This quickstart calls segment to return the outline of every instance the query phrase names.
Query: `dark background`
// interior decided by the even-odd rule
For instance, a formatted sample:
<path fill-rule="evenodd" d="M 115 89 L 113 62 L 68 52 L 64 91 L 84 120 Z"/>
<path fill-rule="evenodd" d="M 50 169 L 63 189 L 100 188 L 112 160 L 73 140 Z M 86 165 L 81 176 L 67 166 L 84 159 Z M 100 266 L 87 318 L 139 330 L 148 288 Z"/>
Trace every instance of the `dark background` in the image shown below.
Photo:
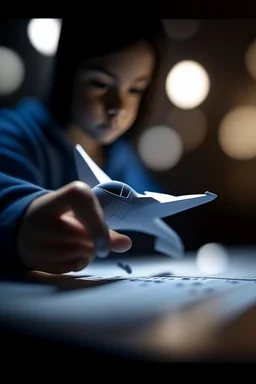
<path fill-rule="evenodd" d="M 238 106 L 247 105 L 256 106 L 256 82 L 247 70 L 244 61 L 246 49 L 256 38 L 256 19 L 205 19 L 200 21 L 199 27 L 192 37 L 185 39 L 169 38 L 170 48 L 170 69 L 176 63 L 184 59 L 195 60 L 205 68 L 210 78 L 210 91 L 205 101 L 199 106 L 206 116 L 207 122 L 207 133 L 205 139 L 200 146 L 192 151 L 186 152 L 175 166 L 168 170 L 162 171 L 151 171 L 162 186 L 171 194 L 176 195 L 194 193 L 202 193 L 207 190 L 215 193 L 219 196 L 214 202 L 182 213 L 165 220 L 181 235 L 187 250 L 195 249 L 208 242 L 217 242 L 228 245 L 255 245 L 256 203 L 256 157 L 246 160 L 237 160 L 226 155 L 220 147 L 218 140 L 218 130 L 223 117 L 232 109 Z M 19 54 L 25 65 L 25 78 L 20 87 L 12 94 L 0 96 L 0 106 L 7 107 L 13 105 L 24 96 L 31 96 L 40 97 L 46 89 L 54 57 L 40 54 L 30 43 L 27 34 L 27 26 L 30 19 L 11 19 L 9 20 L 0 20 L 0 46 L 10 47 Z M 155 100 L 155 110 L 152 125 L 167 124 L 169 115 L 174 107 L 165 94 L 165 90 L 161 89 L 160 95 Z M 144 243 L 147 237 L 142 236 L 138 242 L 138 248 L 151 247 L 151 241 Z M 186 29 L 185 22 L 180 28 Z M 136 148 L 136 138 L 132 140 Z M 256 140 L 256 133 L 251 139 Z M 168 24 L 173 20 L 169 19 Z"/>

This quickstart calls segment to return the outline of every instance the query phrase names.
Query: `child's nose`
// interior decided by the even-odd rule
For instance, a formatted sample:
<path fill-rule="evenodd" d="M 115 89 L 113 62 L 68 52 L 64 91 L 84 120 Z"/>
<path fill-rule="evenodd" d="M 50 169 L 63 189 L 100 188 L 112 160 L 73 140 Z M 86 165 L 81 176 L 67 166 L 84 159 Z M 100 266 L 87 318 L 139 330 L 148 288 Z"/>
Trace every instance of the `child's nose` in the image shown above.
<path fill-rule="evenodd" d="M 116 90 L 112 90 L 112 91 L 108 93 L 108 96 L 106 102 L 106 108 L 108 116 L 108 117 L 113 118 L 118 117 L 124 114 L 125 107 L 124 105 L 124 101 L 122 97 Z"/>
<path fill-rule="evenodd" d="M 107 112 L 109 117 L 112 118 L 123 115 L 124 114 L 124 110 L 123 109 L 119 107 L 120 108 L 115 107 L 117 108 L 108 108 Z"/>

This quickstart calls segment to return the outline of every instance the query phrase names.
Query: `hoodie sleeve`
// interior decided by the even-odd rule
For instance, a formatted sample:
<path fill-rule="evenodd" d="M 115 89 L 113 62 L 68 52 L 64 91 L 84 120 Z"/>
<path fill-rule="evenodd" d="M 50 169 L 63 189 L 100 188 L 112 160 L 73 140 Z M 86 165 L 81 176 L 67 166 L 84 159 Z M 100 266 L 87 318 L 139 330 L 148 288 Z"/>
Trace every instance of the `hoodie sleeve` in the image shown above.
<path fill-rule="evenodd" d="M 31 150 L 32 147 L 37 148 L 37 143 L 32 141 L 27 134 L 17 122 L 5 117 L 4 113 L 0 112 L 0 270 L 7 269 L 15 270 L 19 265 L 18 256 L 16 252 L 16 235 L 19 222 L 29 204 L 36 198 L 48 191 L 43 188 L 39 187 L 40 173 L 39 168 L 36 163 L 36 159 Z"/>
<path fill-rule="evenodd" d="M 0 269 L 16 269 L 19 263 L 16 248 L 16 236 L 19 222 L 22 216 L 29 205 L 34 199 L 47 192 L 47 191 L 23 180 L 12 177 L 4 173 L 0 172 Z"/>

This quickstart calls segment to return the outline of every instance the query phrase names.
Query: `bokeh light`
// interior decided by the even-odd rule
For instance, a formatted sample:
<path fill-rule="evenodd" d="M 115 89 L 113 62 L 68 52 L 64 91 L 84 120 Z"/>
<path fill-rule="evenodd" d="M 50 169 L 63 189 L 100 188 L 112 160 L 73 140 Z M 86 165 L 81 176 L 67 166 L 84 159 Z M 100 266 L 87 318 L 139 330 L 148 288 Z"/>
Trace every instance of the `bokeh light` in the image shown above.
<path fill-rule="evenodd" d="M 166 79 L 166 92 L 167 96 L 172 103 L 177 107 L 184 109 L 190 109 L 194 108 L 198 106 L 205 100 L 208 95 L 210 87 L 210 80 L 208 74 L 204 68 L 198 63 L 194 61 L 190 60 L 186 60 L 177 63 L 169 72 Z"/>
<path fill-rule="evenodd" d="M 138 140 L 138 152 L 142 160 L 147 167 L 155 171 L 165 171 L 174 167 L 178 163 L 182 156 L 183 152 L 183 145 L 182 140 L 179 134 L 174 130 L 166 126 L 156 126 L 147 129 L 143 131 Z"/>
<path fill-rule="evenodd" d="M 27 31 L 29 39 L 32 45 L 36 50 L 42 54 L 47 56 L 51 56 L 55 54 L 57 49 L 60 34 L 61 26 L 61 19 L 31 19 L 28 25 Z"/>
<path fill-rule="evenodd" d="M 256 107 L 252 106 L 242 106 L 234 109 L 229 112 L 222 120 L 219 128 L 218 137 L 220 146 L 225 154 L 235 159 L 244 160 L 250 159 L 256 156 Z"/>
<path fill-rule="evenodd" d="M 240 164 L 234 167 L 230 167 L 227 177 L 227 188 L 222 193 L 222 197 L 225 198 L 224 193 L 229 201 L 229 205 L 234 204 L 236 205 L 236 209 L 249 209 L 250 211 L 256 207 L 256 185 L 254 177 L 252 177 L 252 172 L 255 167 L 253 163 L 248 166 L 242 166 Z"/>
<path fill-rule="evenodd" d="M 202 110 L 198 108 L 189 110 L 182 110 L 177 108 L 173 108 L 168 116 L 168 124 L 172 127 L 179 133 L 182 138 L 184 146 L 184 151 L 188 152 L 196 149 L 204 142 L 207 132 L 207 120 L 206 116 Z"/>
<path fill-rule="evenodd" d="M 200 21 L 196 19 L 162 19 L 163 24 L 167 35 L 171 38 L 177 40 L 186 40 L 192 38 L 197 32 L 200 26 Z"/>
<path fill-rule="evenodd" d="M 215 275 L 223 272 L 227 269 L 229 261 L 228 254 L 223 245 L 216 243 L 207 243 L 200 247 L 197 252 L 196 257 L 196 263 L 197 267 L 201 273 Z"/>
<path fill-rule="evenodd" d="M 248 72 L 251 76 L 253 78 L 256 80 L 256 40 L 249 45 L 245 53 L 245 66 Z"/>
<path fill-rule="evenodd" d="M 16 91 L 21 85 L 24 79 L 25 75 L 25 67 L 23 62 L 20 56 L 13 50 L 6 47 L 1 46 L 0 49 L 0 95 L 7 95 L 12 93 Z"/>

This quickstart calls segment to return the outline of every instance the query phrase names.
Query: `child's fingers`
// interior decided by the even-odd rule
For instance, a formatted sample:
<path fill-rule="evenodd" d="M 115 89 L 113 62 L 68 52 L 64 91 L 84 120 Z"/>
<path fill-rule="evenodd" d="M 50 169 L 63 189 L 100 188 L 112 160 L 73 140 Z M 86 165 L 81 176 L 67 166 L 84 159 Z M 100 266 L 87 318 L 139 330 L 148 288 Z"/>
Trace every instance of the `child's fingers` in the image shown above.
<path fill-rule="evenodd" d="M 84 245 L 80 243 L 73 243 L 59 244 L 55 242 L 50 243 L 43 243 L 38 245 L 41 245 L 32 251 L 36 254 L 38 259 L 44 260 L 48 260 L 53 263 L 60 262 L 69 261 L 75 258 L 88 259 L 93 259 L 95 252 L 95 248 L 93 247 Z M 33 246 L 36 248 L 36 245 Z"/>
<path fill-rule="evenodd" d="M 35 242 L 35 243 L 41 247 L 45 248 L 46 247 L 56 247 L 56 251 L 58 251 L 58 247 L 62 249 L 64 248 L 62 247 L 70 247 L 74 249 L 77 247 L 83 247 L 89 251 L 95 253 L 95 248 L 94 244 L 91 240 L 86 238 L 82 238 L 80 235 L 70 236 L 64 236 L 60 233 L 56 234 L 46 235 L 40 235 L 36 237 Z"/>
<path fill-rule="evenodd" d="M 95 252 L 93 248 L 76 245 L 77 246 L 71 245 L 60 246 L 57 244 L 53 244 L 49 245 L 45 245 L 40 247 L 40 249 L 32 249 L 33 254 L 36 258 L 38 267 L 36 269 L 42 265 L 45 272 L 52 273 L 65 273 L 71 271 L 77 271 L 82 269 L 86 267 L 91 261 L 94 257 Z"/>
<path fill-rule="evenodd" d="M 56 238 L 58 241 L 72 239 L 76 240 L 78 239 L 92 241 L 91 237 L 87 229 L 74 217 L 69 217 L 65 215 L 60 216 L 62 217 L 50 218 L 44 216 L 42 219 L 39 215 L 38 222 L 40 218 L 40 225 L 36 225 L 35 220 L 33 220 L 33 237 L 36 237 L 38 239 L 52 239 Z"/>
<path fill-rule="evenodd" d="M 34 231 L 34 236 L 39 239 L 41 243 L 46 244 L 57 243 L 61 245 L 64 244 L 68 244 L 77 243 L 85 245 L 95 249 L 93 241 L 90 236 L 87 229 L 82 226 L 80 228 L 80 224 L 75 217 L 70 216 L 66 216 L 57 221 L 53 220 L 44 228 L 42 223 L 36 234 Z M 127 236 L 110 229 L 109 231 L 110 241 L 110 247 L 111 251 L 120 253 L 125 252 L 131 248 L 132 244 L 132 240 Z"/>
<path fill-rule="evenodd" d="M 132 240 L 127 236 L 110 229 L 109 231 L 110 239 L 110 245 L 111 251 L 116 252 L 121 252 L 119 253 L 125 252 L 131 248 L 132 244 Z M 80 236 L 80 233 L 83 239 L 86 237 L 88 238 L 88 232 L 85 227 L 80 227 L 81 225 L 74 216 L 72 212 L 68 212 L 68 213 L 62 216 L 63 223 L 61 224 L 65 223 L 66 225 L 67 226 L 63 229 L 69 228 L 72 234 Z"/>
<path fill-rule="evenodd" d="M 87 259 L 75 258 L 77 259 L 67 260 L 66 262 L 58 263 L 52 263 L 44 266 L 44 271 L 48 273 L 55 274 L 63 274 L 71 272 L 76 272 L 81 270 L 87 267 L 89 263 L 89 260 Z"/>
<path fill-rule="evenodd" d="M 104 221 L 103 213 L 100 205 L 96 197 L 91 190 L 86 184 L 79 181 L 70 184 L 60 189 L 54 193 L 45 194 L 41 207 L 47 215 L 59 216 L 70 210 L 72 210 L 77 218 L 88 230 L 94 242 L 98 256 L 103 257 L 109 253 L 110 247 L 109 231 Z"/>

